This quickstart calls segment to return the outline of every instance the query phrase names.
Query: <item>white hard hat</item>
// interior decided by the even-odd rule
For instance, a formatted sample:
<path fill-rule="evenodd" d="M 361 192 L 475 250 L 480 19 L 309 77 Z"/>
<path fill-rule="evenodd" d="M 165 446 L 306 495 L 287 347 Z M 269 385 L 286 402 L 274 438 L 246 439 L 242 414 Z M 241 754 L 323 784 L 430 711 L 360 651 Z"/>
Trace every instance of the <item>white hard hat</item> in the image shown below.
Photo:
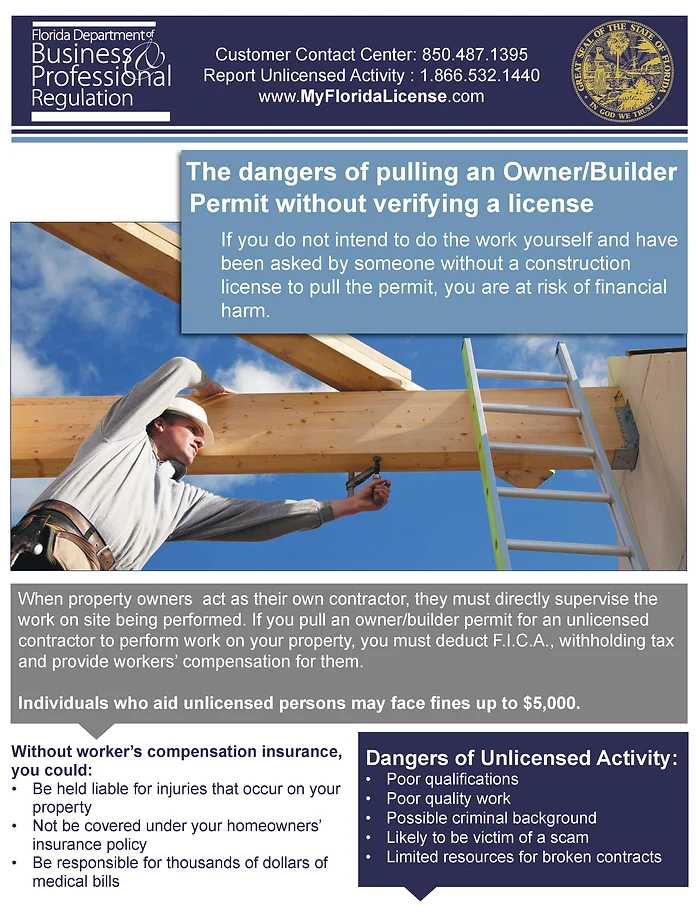
<path fill-rule="evenodd" d="M 214 441 L 214 436 L 211 428 L 208 423 L 207 415 L 203 407 L 191 400 L 185 397 L 175 397 L 166 410 L 169 412 L 188 417 L 194 420 L 202 428 L 204 441 L 203 448 L 207 448 L 213 445 Z"/>

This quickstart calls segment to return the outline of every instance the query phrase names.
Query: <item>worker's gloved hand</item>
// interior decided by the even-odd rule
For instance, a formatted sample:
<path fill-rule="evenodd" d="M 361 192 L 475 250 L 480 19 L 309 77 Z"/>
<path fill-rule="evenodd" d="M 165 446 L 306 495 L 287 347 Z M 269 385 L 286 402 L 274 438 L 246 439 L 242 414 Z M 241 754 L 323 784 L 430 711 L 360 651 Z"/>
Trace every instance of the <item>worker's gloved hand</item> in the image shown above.
<path fill-rule="evenodd" d="M 192 392 L 191 397 L 199 401 L 204 401 L 215 396 L 222 395 L 235 395 L 236 392 L 227 388 L 220 384 L 210 380 L 205 386 Z"/>

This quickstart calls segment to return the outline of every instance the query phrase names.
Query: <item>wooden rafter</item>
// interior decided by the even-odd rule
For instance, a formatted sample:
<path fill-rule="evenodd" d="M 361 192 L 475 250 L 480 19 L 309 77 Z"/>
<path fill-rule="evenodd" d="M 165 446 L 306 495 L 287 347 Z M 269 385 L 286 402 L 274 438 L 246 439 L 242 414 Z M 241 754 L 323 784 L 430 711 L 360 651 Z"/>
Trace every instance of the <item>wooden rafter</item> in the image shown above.
<path fill-rule="evenodd" d="M 349 335 L 311 335 L 256 334 L 238 336 L 316 378 L 339 391 L 422 391 L 421 387 L 412 382 L 410 371 Z"/>
<path fill-rule="evenodd" d="M 368 466 L 374 455 L 382 455 L 384 471 L 478 470 L 478 461 L 467 396 L 463 391 L 415 391 L 411 392 L 313 393 L 237 395 L 207 404 L 210 422 L 216 432 L 216 444 L 198 456 L 191 473 L 256 473 L 339 472 L 356 471 Z M 79 398 L 21 398 L 13 401 L 11 458 L 13 477 L 53 476 L 61 472 L 73 458 L 79 445 L 115 400 L 111 397 L 83 397 Z M 574 446 L 583 444 L 576 419 L 567 417 L 496 414 L 489 415 L 490 438 L 495 441 L 531 442 Z M 604 448 L 610 459 L 623 442 L 615 412 L 618 388 L 604 387 L 584 390 Z M 584 459 L 550 457 L 524 454 L 499 454 L 494 462 L 501 477 L 511 474 L 516 483 L 529 480 L 528 474 L 545 478 L 551 465 L 561 469 L 590 467 Z M 529 389 L 487 389 L 488 401 L 559 405 L 568 404 L 564 389 L 533 388 Z"/>
<path fill-rule="evenodd" d="M 35 224 L 58 238 L 171 300 L 179 303 L 181 295 L 181 250 L 180 237 L 160 224 L 88 222 L 74 223 L 40 222 Z"/>
<path fill-rule="evenodd" d="M 39 222 L 37 226 L 158 293 L 177 303 L 181 301 L 181 241 L 178 234 L 158 223 L 73 223 Z M 412 380 L 408 369 L 349 335 L 275 334 L 247 334 L 240 337 L 340 391 L 409 391 L 422 390 Z"/>

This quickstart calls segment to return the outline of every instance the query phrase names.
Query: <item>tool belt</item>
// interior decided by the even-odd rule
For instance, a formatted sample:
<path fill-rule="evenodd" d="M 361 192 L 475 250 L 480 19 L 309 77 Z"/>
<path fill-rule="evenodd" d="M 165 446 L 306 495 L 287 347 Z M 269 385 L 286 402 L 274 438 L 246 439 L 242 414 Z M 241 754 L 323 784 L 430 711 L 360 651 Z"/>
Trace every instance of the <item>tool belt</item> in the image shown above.
<path fill-rule="evenodd" d="M 61 501 L 49 500 L 33 506 L 11 531 L 11 567 L 16 570 L 44 569 L 49 570 L 112 570 L 115 562 L 111 551 L 93 525 L 74 507 Z"/>

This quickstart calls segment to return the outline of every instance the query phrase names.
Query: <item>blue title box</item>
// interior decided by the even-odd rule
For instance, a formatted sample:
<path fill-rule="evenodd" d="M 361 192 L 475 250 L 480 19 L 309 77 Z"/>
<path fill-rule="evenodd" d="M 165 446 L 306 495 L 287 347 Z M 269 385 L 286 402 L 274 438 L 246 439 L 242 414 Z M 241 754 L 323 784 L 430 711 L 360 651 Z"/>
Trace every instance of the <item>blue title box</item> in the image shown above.
<path fill-rule="evenodd" d="M 188 333 L 599 333 L 683 333 L 686 329 L 686 154 L 681 151 L 418 151 L 187 152 L 182 153 L 182 331 Z"/>
<path fill-rule="evenodd" d="M 688 743 L 686 733 L 360 733 L 359 738 L 359 885 L 364 886 L 403 886 L 421 900 L 437 886 L 685 886 L 688 882 Z"/>

